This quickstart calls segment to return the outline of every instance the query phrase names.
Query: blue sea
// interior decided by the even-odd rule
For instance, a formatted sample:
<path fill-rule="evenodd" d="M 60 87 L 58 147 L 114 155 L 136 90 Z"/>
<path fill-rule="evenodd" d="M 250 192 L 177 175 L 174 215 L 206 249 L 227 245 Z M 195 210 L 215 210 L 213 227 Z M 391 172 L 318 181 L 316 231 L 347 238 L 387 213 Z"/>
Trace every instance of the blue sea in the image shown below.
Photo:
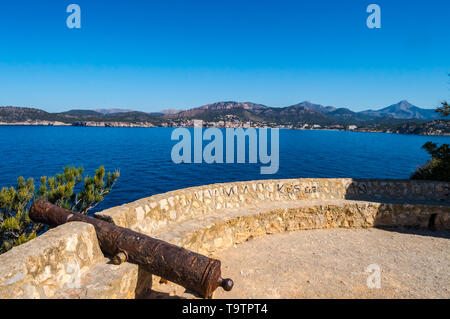
<path fill-rule="evenodd" d="M 440 136 L 424 136 L 331 131 L 280 130 L 280 165 L 277 175 L 260 175 L 260 164 L 174 164 L 171 159 L 171 149 L 178 142 L 171 140 L 172 128 L 113 128 L 22 126 L 1 126 L 0 131 L 0 187 L 16 185 L 17 176 L 31 177 L 37 180 L 43 175 L 50 176 L 60 172 L 66 165 L 83 166 L 87 173 L 93 174 L 97 166 L 104 165 L 107 170 L 120 169 L 121 176 L 114 189 L 96 209 L 96 211 L 119 205 L 156 194 L 182 188 L 212 183 L 277 178 L 334 177 L 369 178 L 385 178 L 402 179 L 409 178 L 417 166 L 424 164 L 430 157 L 421 147 L 425 142 L 450 143 L 450 137 Z"/>

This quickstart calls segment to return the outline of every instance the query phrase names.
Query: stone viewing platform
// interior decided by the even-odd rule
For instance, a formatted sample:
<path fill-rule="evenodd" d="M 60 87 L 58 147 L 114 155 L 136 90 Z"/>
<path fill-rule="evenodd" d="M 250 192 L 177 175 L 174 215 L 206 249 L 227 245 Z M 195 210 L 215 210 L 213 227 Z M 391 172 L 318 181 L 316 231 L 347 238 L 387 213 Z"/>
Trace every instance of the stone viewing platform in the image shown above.
<path fill-rule="evenodd" d="M 224 272 L 235 280 L 235 289 L 229 293 L 218 291 L 216 297 L 246 298 L 397 297 L 450 297 L 450 282 L 448 271 L 450 264 L 449 240 L 450 220 L 450 183 L 400 180 L 306 179 L 290 179 L 241 182 L 194 187 L 156 195 L 97 213 L 96 217 L 203 254 L 222 259 Z M 60 226 L 35 239 L 0 256 L 0 298 L 115 298 L 192 297 L 180 287 L 170 283 L 162 284 L 158 278 L 129 263 L 116 266 L 101 251 L 92 225 L 75 222 Z M 373 263 L 381 265 L 385 287 L 373 290 L 367 288 L 364 268 Z M 74 282 L 74 273 L 79 274 L 79 280 Z"/>
<path fill-rule="evenodd" d="M 222 260 L 224 273 L 233 278 L 237 284 L 231 292 L 216 291 L 216 298 L 274 298 L 450 298 L 450 244 L 450 232 L 444 231 L 382 229 L 373 228 L 365 229 L 345 229 L 335 228 L 281 233 L 258 238 L 219 252 L 217 257 Z M 366 267 L 375 263 L 381 267 L 381 289 L 369 289 L 366 282 L 370 273 L 366 272 Z"/>

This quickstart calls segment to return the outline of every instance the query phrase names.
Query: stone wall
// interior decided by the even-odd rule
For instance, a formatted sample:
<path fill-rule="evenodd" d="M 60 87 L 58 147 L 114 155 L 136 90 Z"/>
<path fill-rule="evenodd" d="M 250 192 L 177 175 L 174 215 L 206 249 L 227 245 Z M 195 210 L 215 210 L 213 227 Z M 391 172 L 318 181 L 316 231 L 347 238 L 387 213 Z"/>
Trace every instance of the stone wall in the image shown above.
<path fill-rule="evenodd" d="M 450 183 L 389 180 L 317 179 L 255 181 L 220 184 L 183 189 L 153 196 L 97 213 L 97 217 L 205 254 L 212 255 L 217 251 L 261 235 L 294 230 L 340 227 L 349 228 L 353 227 L 398 226 L 445 229 L 450 229 Z M 113 265 L 101 253 L 93 226 L 81 223 L 70 223 L 56 228 L 39 237 L 0 256 L 0 298 L 132 298 L 148 294 L 153 280 L 151 275 L 128 263 L 118 266 Z"/>
<path fill-rule="evenodd" d="M 97 217 L 113 222 L 118 225 L 151 235 L 170 225 L 193 219 L 223 210 L 256 207 L 266 204 L 313 201 L 338 200 L 362 200 L 387 203 L 409 203 L 414 204 L 423 203 L 439 205 L 450 205 L 450 183 L 445 183 L 401 180 L 363 180 L 341 179 L 297 179 L 295 180 L 269 180 L 218 184 L 184 189 L 153 196 L 97 213 Z"/>
<path fill-rule="evenodd" d="M 136 265 L 127 263 L 120 266 L 113 265 L 103 254 L 100 249 L 94 227 L 88 223 L 72 222 L 50 230 L 38 238 L 13 249 L 0 256 L 0 299 L 11 298 L 39 299 L 58 298 L 133 298 L 139 295 L 144 295 L 151 285 L 151 275 L 142 270 Z"/>
<path fill-rule="evenodd" d="M 10 251 L 0 256 L 0 297 L 8 296 L 16 298 L 53 297 L 60 291 L 71 287 L 72 274 L 77 271 L 84 272 L 104 258 L 100 250 L 93 225 L 81 223 L 72 223 L 63 225 L 49 231 L 40 237 Z"/>

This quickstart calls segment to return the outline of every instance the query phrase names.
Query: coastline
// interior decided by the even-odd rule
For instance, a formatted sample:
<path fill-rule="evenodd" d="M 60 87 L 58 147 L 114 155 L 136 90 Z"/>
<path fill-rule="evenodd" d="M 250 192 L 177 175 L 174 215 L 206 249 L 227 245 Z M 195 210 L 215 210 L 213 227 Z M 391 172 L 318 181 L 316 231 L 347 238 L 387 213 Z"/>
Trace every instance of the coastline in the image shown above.
<path fill-rule="evenodd" d="M 180 127 L 187 128 L 193 128 L 193 125 L 172 125 L 168 123 L 164 123 L 161 125 L 157 125 L 150 123 L 138 123 L 116 122 L 81 122 L 67 123 L 55 121 L 36 121 L 34 122 L 0 122 L 0 126 L 40 126 L 83 127 L 102 127 L 109 128 L 113 127 L 134 128 L 156 128 L 169 127 L 176 128 Z M 315 127 L 309 128 L 298 128 L 278 126 L 269 127 L 265 126 L 229 125 L 231 126 L 223 125 L 225 126 L 206 126 L 204 127 L 231 128 L 250 128 L 248 127 L 257 128 L 275 128 L 289 130 L 322 131 L 337 131 L 348 132 L 371 133 L 402 134 L 407 135 L 430 136 L 450 136 L 450 133 L 432 133 L 426 132 L 419 134 L 415 133 L 397 132 L 390 130 L 372 130 L 365 128 L 348 129 L 326 128 L 319 128 Z"/>

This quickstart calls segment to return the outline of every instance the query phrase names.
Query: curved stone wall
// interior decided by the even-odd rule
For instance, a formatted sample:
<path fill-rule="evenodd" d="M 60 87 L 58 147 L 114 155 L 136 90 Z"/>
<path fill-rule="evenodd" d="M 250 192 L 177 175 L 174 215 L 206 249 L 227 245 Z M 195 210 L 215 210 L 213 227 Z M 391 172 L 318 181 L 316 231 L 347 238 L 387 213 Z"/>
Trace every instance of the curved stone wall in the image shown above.
<path fill-rule="evenodd" d="M 212 255 L 218 250 L 237 244 L 255 237 L 278 232 L 305 229 L 344 227 L 400 226 L 443 229 L 450 229 L 450 183 L 418 181 L 385 180 L 319 179 L 293 179 L 242 182 L 195 187 L 156 195 L 97 213 L 97 217 L 205 254 Z M 71 223 L 56 228 L 41 236 L 0 256 L 0 298 L 131 298 L 145 295 L 151 286 L 151 275 L 140 270 L 136 265 L 126 264 L 119 266 L 111 265 L 101 252 L 92 226 L 78 223 Z M 74 287 L 73 280 L 73 271 L 79 271 L 79 279 Z"/>
<path fill-rule="evenodd" d="M 342 179 L 294 179 L 290 180 L 272 180 L 241 182 L 211 185 L 184 189 L 153 196 L 120 206 L 112 208 L 96 214 L 97 217 L 113 222 L 118 225 L 132 229 L 150 235 L 160 233 L 172 225 L 205 217 L 213 214 L 235 210 L 244 210 L 260 207 L 291 203 L 302 205 L 308 203 L 313 206 L 321 202 L 333 200 L 352 200 L 382 203 L 421 204 L 439 206 L 450 206 L 450 188 L 449 183 L 430 182 L 401 180 L 364 180 Z"/>

